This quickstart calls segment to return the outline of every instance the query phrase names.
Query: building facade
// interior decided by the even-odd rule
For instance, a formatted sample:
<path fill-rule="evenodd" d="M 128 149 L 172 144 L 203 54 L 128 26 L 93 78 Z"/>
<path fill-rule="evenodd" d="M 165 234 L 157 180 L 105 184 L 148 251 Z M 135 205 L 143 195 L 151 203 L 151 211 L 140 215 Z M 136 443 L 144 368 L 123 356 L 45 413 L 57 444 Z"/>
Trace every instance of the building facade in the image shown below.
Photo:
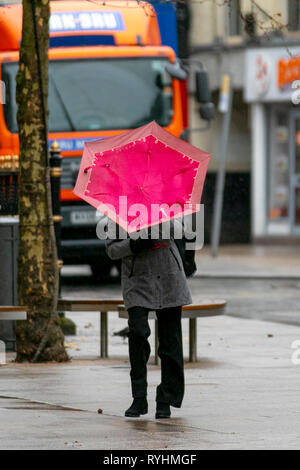
<path fill-rule="evenodd" d="M 192 12 L 191 36 L 191 62 L 195 68 L 200 61 L 207 69 L 213 94 L 217 105 L 222 74 L 230 73 L 234 89 L 232 118 L 227 160 L 227 172 L 224 203 L 222 235 L 223 242 L 276 241 L 289 241 L 300 236 L 300 173 L 300 117 L 300 107 L 297 102 L 296 80 L 300 79 L 300 0 L 248 1 L 231 0 L 220 5 L 216 0 L 204 2 L 191 2 L 190 7 Z M 206 206 L 206 232 L 209 237 L 214 188 L 220 150 L 219 146 L 222 115 L 218 113 L 208 132 L 192 132 L 191 142 L 212 154 L 204 196 Z M 193 97 L 194 85 L 191 81 L 190 115 L 193 129 L 203 127 Z"/>
<path fill-rule="evenodd" d="M 252 219 L 253 231 L 256 238 L 270 236 L 296 237 L 300 235 L 300 109 L 299 105 L 300 101 L 300 46 L 278 47 L 273 46 L 266 48 L 255 48 L 247 50 L 246 59 L 245 99 L 251 106 L 252 123 L 251 127 L 252 131 L 253 215 Z"/>

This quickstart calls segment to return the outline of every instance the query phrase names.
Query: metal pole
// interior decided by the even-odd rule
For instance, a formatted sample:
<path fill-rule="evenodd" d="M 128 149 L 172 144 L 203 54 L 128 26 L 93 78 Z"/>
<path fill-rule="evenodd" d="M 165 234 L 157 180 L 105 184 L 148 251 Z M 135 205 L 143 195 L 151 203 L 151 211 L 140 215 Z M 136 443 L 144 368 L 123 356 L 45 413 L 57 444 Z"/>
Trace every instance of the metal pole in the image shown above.
<path fill-rule="evenodd" d="M 60 149 L 58 144 L 55 140 L 51 145 L 50 154 L 50 171 L 51 193 L 52 204 L 53 220 L 56 240 L 58 260 L 59 276 L 59 298 L 61 293 L 61 274 L 60 274 L 63 263 L 61 259 L 61 223 L 62 219 L 61 212 L 60 193 L 62 169 L 61 168 L 62 158 L 60 154 Z M 59 312 L 59 316 L 64 316 L 64 312 Z"/>
<path fill-rule="evenodd" d="M 197 362 L 197 318 L 190 318 L 189 321 L 189 361 L 192 362 Z"/>
<path fill-rule="evenodd" d="M 100 313 L 100 357 L 103 358 L 107 358 L 108 356 L 108 329 L 107 312 L 103 311 L 101 312 Z"/>
<path fill-rule="evenodd" d="M 222 217 L 223 201 L 225 180 L 227 151 L 228 141 L 230 129 L 233 90 L 232 89 L 231 79 L 229 75 L 224 75 L 222 81 L 221 100 L 219 106 L 219 110 L 224 113 L 222 133 L 220 143 L 220 160 L 216 184 L 214 202 L 213 212 L 212 235 L 211 253 L 213 257 L 217 256 L 219 244 Z"/>
<path fill-rule="evenodd" d="M 158 348 L 158 322 L 156 318 L 155 320 L 155 350 L 154 361 L 155 365 L 159 365 Z"/>

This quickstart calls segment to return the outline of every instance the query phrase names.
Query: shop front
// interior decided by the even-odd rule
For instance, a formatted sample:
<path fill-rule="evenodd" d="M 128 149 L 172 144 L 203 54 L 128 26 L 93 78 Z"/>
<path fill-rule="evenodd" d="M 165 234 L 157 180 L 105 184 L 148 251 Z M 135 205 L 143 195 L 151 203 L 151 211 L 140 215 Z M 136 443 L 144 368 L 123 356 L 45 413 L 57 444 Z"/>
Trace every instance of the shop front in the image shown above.
<path fill-rule="evenodd" d="M 252 215 L 252 240 L 266 239 L 282 237 L 288 240 L 300 238 L 300 46 L 284 48 L 274 47 L 248 49 L 246 53 L 246 66 L 244 95 L 245 101 L 251 105 L 252 177 L 251 199 Z"/>

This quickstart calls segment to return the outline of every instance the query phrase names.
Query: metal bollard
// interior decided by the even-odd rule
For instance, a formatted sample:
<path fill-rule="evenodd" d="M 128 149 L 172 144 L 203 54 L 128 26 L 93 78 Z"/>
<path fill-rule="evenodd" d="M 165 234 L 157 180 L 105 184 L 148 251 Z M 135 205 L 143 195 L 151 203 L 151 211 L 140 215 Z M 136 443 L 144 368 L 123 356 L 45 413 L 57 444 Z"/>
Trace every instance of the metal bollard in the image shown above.
<path fill-rule="evenodd" d="M 62 172 L 61 165 L 62 158 L 60 154 L 60 149 L 58 144 L 55 140 L 51 145 L 50 152 L 50 171 L 51 191 L 52 203 L 53 219 L 56 239 L 58 259 L 60 260 L 61 256 L 60 240 L 61 238 L 61 222 L 62 218 L 61 214 L 60 193 L 60 184 L 61 176 Z"/>
<path fill-rule="evenodd" d="M 58 144 L 56 140 L 52 143 L 50 150 L 50 170 L 51 192 L 52 203 L 53 219 L 56 240 L 58 260 L 58 266 L 60 273 L 63 263 L 61 259 L 61 224 L 62 218 L 61 214 L 60 191 L 62 170 L 61 166 L 62 162 L 62 158 L 60 154 L 60 149 Z M 59 297 L 61 292 L 61 276 L 59 273 Z M 63 312 L 60 312 L 60 316 L 64 316 Z"/>

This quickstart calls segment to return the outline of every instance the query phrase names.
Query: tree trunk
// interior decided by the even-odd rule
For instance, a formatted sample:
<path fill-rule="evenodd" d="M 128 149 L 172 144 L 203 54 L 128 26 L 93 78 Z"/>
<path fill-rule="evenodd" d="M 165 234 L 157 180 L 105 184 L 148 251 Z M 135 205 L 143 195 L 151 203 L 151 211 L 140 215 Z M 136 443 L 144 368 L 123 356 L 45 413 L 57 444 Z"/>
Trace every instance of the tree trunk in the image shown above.
<path fill-rule="evenodd" d="M 18 269 L 18 287 L 19 303 L 28 307 L 28 321 L 18 322 L 16 331 L 17 337 L 17 361 L 64 361 L 69 359 L 64 347 L 64 336 L 58 323 L 57 306 L 59 280 L 55 237 L 52 217 L 50 176 L 48 164 L 48 148 L 47 133 L 48 111 L 47 105 L 48 87 L 48 54 L 49 32 L 49 0 L 23 0 L 23 27 L 19 66 L 17 77 L 17 93 L 19 138 L 20 142 L 19 173 L 20 177 L 19 188 L 19 207 L 20 231 Z M 40 68 L 38 58 L 37 49 L 40 57 Z M 32 21 L 35 15 L 36 22 Z"/>

